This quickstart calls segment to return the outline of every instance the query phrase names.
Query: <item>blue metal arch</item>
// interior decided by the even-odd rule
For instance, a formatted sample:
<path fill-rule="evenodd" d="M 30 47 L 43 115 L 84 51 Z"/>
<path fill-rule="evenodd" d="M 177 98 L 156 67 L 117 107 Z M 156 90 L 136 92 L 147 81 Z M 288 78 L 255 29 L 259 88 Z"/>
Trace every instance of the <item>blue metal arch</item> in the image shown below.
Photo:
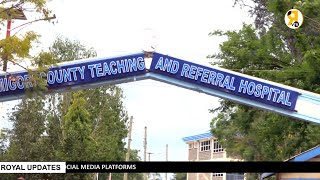
<path fill-rule="evenodd" d="M 142 52 L 133 54 L 116 57 L 106 58 L 97 58 L 81 60 L 58 64 L 48 71 L 57 71 L 62 69 L 66 74 L 65 81 L 60 84 L 53 84 L 50 89 L 50 93 L 64 92 L 77 90 L 106 85 L 124 83 L 143 80 L 147 79 L 151 79 L 199 92 L 255 107 L 313 123 L 320 124 L 320 95 L 269 81 L 220 68 L 216 68 L 206 67 L 158 53 L 154 53 L 158 58 L 162 58 L 165 64 L 167 69 L 163 69 L 161 72 L 155 67 L 159 59 L 154 58 L 150 59 L 153 53 L 146 53 Z M 175 63 L 187 63 L 196 66 L 200 69 L 205 68 L 237 77 L 269 85 L 272 87 L 278 87 L 298 94 L 295 100 L 295 105 L 293 110 L 281 107 L 274 104 L 266 103 L 260 100 L 258 101 L 252 98 L 248 95 L 244 96 L 240 96 L 230 91 L 213 87 L 213 88 L 198 81 L 193 81 L 189 80 L 184 77 L 179 77 L 178 69 L 175 73 L 167 67 Z M 9 85 L 13 87 L 13 82 L 10 81 L 7 74 L 0 74 L 0 102 L 8 101 L 23 98 L 25 95 L 25 90 L 18 89 L 10 90 Z M 18 76 L 27 75 L 26 71 L 12 72 L 11 75 Z M 91 67 L 91 69 L 87 68 L 85 72 L 77 71 L 72 67 Z M 73 78 L 78 79 L 73 81 L 71 77 L 71 67 L 75 72 Z M 151 63 L 147 65 L 149 59 Z M 82 75 L 86 78 L 81 79 Z M 99 74 L 99 77 L 95 77 Z M 143 69 L 141 68 L 143 64 Z"/>

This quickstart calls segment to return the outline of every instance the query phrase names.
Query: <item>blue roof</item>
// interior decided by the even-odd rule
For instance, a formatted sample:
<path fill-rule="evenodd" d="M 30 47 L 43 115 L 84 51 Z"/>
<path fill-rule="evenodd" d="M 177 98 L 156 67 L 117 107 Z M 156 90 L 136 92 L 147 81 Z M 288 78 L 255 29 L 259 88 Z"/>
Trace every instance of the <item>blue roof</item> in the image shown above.
<path fill-rule="evenodd" d="M 215 137 L 210 133 L 212 132 L 208 132 L 206 133 L 201 134 L 185 137 L 181 139 L 185 142 L 187 142 L 194 141 L 203 139 Z"/>
<path fill-rule="evenodd" d="M 294 162 L 301 162 L 309 160 L 315 157 L 320 155 L 320 145 L 319 145 L 315 147 L 306 151 L 295 156 L 290 158 L 291 159 L 289 159 L 285 161 Z"/>
<path fill-rule="evenodd" d="M 319 145 L 317 146 L 316 146 L 306 151 L 292 157 L 286 160 L 286 162 L 303 162 L 311 159 L 315 157 L 320 155 L 320 145 Z M 275 174 L 276 173 L 263 173 L 261 177 L 261 179 L 262 179 L 266 178 Z"/>

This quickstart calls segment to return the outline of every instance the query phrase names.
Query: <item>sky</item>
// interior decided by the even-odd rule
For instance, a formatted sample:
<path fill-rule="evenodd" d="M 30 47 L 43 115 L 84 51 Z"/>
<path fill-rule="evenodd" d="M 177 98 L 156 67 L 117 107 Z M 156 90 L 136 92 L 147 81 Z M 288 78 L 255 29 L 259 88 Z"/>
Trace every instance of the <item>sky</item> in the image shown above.
<path fill-rule="evenodd" d="M 200 1 L 188 0 L 164 0 L 160 1 L 150 0 L 110 0 L 106 1 L 96 0 L 87 1 L 77 0 L 55 0 L 49 4 L 55 13 L 58 21 L 55 25 L 42 22 L 30 25 L 26 30 L 30 29 L 34 30 L 42 35 L 39 48 L 48 48 L 58 34 L 75 40 L 79 40 L 88 47 L 93 47 L 97 52 L 99 57 L 125 55 L 150 49 L 150 46 L 156 47 L 157 52 L 165 54 L 181 59 L 208 66 L 211 59 L 206 59 L 207 55 L 219 52 L 219 45 L 227 38 L 219 37 L 209 37 L 208 33 L 218 29 L 225 30 L 239 30 L 244 22 L 250 23 L 252 21 L 246 10 L 237 6 L 233 7 L 233 0 L 220 1 L 214 0 L 204 0 Z M 125 97 L 124 103 L 129 115 L 134 117 L 131 148 L 140 150 L 140 156 L 143 157 L 143 149 L 144 127 L 147 126 L 147 152 L 154 153 L 150 156 L 152 161 L 165 161 L 165 148 L 168 143 L 168 161 L 187 161 L 187 145 L 182 141 L 183 137 L 204 133 L 210 129 L 210 123 L 215 114 L 209 114 L 209 109 L 219 107 L 219 99 L 215 97 L 151 80 L 136 82 L 118 85 L 123 88 Z M 11 108 L 17 101 L 0 103 L 2 113 Z M 0 128 L 10 125 L 5 118 L 1 117 Z M 12 24 L 13 28 L 18 22 Z"/>

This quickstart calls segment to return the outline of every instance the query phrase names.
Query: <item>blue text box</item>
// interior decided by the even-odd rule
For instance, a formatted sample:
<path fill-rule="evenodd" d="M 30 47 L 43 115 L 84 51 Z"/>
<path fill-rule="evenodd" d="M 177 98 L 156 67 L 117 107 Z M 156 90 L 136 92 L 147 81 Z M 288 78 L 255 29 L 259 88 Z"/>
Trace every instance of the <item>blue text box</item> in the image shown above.
<path fill-rule="evenodd" d="M 184 81 L 199 85 L 234 95 L 239 96 L 263 103 L 282 108 L 289 110 L 294 111 L 296 103 L 299 93 L 291 90 L 257 80 L 244 77 L 238 75 L 193 63 L 189 62 L 165 55 L 154 53 L 150 69 L 150 71 L 156 73 Z"/>
<path fill-rule="evenodd" d="M 144 53 L 139 53 L 130 55 L 110 58 L 104 58 L 89 60 L 82 60 L 77 63 L 77 61 L 68 62 L 69 64 L 63 64 L 56 67 L 50 69 L 46 74 L 42 74 L 43 77 L 47 79 L 48 89 L 57 89 L 72 86 L 88 84 L 97 82 L 108 81 L 119 79 L 142 74 L 146 73 L 144 57 Z M 16 73 L 11 74 L 16 77 L 16 81 L 12 82 L 9 77 L 11 75 L 0 75 L 0 96 L 15 95 L 25 93 L 26 89 L 33 86 L 31 82 L 27 82 L 30 78 L 27 71 Z"/>

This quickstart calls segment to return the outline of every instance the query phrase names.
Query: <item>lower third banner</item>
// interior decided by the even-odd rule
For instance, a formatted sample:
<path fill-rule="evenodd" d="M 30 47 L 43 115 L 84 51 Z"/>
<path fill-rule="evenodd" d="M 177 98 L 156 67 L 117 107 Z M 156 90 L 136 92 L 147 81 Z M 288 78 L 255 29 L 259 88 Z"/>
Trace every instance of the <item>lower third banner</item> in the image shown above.
<path fill-rule="evenodd" d="M 320 162 L 0 162 L 0 174 L 3 173 L 93 173 L 102 172 L 122 173 L 126 172 L 130 173 L 149 172 L 172 172 L 176 173 L 183 172 L 192 172 L 231 173 L 248 173 L 253 172 L 257 173 L 270 172 L 320 172 Z"/>
<path fill-rule="evenodd" d="M 66 162 L 66 173 L 80 173 L 103 172 L 160 172 L 216 172 L 235 173 L 254 172 L 258 173 L 269 172 L 320 172 L 320 162 Z"/>
<path fill-rule="evenodd" d="M 66 162 L 0 162 L 0 174 L 3 173 L 49 173 L 65 173 L 66 171 Z"/>

